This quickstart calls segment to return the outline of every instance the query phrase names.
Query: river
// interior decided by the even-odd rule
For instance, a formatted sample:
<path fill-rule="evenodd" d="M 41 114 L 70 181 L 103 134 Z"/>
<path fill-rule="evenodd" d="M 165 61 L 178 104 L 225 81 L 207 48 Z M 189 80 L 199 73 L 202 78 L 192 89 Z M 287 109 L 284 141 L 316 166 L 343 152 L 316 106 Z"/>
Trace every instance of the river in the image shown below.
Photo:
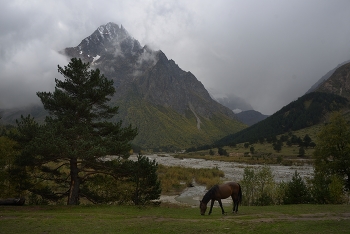
<path fill-rule="evenodd" d="M 216 167 L 221 170 L 225 173 L 224 181 L 238 181 L 242 180 L 245 167 L 257 168 L 262 166 L 260 165 L 250 165 L 241 163 L 229 162 L 216 161 L 200 159 L 185 158 L 183 159 L 175 158 L 169 154 L 163 154 L 160 156 L 156 154 L 146 155 L 149 159 L 154 160 L 159 164 L 170 166 L 180 166 L 194 168 L 211 168 Z M 286 181 L 286 182 L 291 180 L 296 170 L 302 178 L 311 177 L 313 172 L 313 167 L 310 165 L 299 166 L 295 166 L 269 165 L 273 173 L 276 182 Z M 194 184 L 196 186 L 185 189 L 181 195 L 177 196 L 162 196 L 161 200 L 169 202 L 182 203 L 193 205 L 198 205 L 201 198 L 205 194 L 206 190 L 205 186 Z M 129 159 L 136 159 L 137 155 L 132 155 Z M 230 203 L 229 199 L 222 202 L 226 202 Z"/>

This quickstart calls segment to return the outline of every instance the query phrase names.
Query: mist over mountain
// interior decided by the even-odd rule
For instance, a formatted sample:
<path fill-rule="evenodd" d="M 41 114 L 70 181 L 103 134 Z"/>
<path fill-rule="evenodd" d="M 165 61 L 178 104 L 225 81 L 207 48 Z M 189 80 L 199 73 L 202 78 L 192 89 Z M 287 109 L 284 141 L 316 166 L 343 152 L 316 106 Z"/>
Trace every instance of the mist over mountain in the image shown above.
<path fill-rule="evenodd" d="M 255 142 L 259 140 L 302 129 L 311 127 L 315 125 L 323 124 L 327 122 L 329 117 L 332 112 L 339 111 L 343 114 L 345 118 L 349 119 L 350 107 L 349 108 L 350 92 L 350 62 L 346 61 L 327 73 L 317 82 L 310 89 L 307 93 L 296 100 L 290 103 L 272 115 L 237 133 L 226 136 L 217 142 L 218 145 L 227 145 L 244 142 Z M 246 113 L 242 112 L 245 116 L 245 121 L 251 114 L 255 115 L 257 113 L 248 111 Z M 241 119 L 241 112 L 237 117 Z M 246 124 L 250 125 L 249 123 L 245 122 Z"/>
<path fill-rule="evenodd" d="M 59 52 L 68 59 L 75 57 L 79 58 L 86 62 L 90 63 L 92 69 L 98 69 L 109 79 L 113 79 L 116 92 L 111 98 L 110 105 L 119 106 L 119 113 L 111 121 L 118 121 L 122 120 L 124 125 L 132 125 L 138 128 L 138 135 L 132 143 L 143 148 L 150 149 L 165 150 L 182 149 L 197 145 L 210 144 L 216 140 L 246 127 L 243 123 L 237 120 L 232 110 L 212 99 L 205 87 L 191 72 L 182 70 L 173 60 L 169 59 L 161 50 L 155 51 L 147 46 L 143 46 L 134 38 L 130 35 L 124 27 L 111 22 L 97 28 L 91 35 L 83 39 L 78 46 L 65 48 Z M 42 122 L 47 113 L 40 104 L 22 108 L 0 109 L 3 124 L 12 124 L 22 115 L 26 116 L 29 114 Z"/>
<path fill-rule="evenodd" d="M 219 93 L 213 89 L 209 89 L 210 94 L 214 100 L 227 107 L 233 111 L 233 112 L 238 113 L 242 111 L 251 110 L 253 110 L 253 107 L 243 99 L 233 94 L 225 94 Z"/>
<path fill-rule="evenodd" d="M 349 63 L 350 61 L 350 60 L 348 60 L 338 65 L 333 69 L 328 72 L 317 81 L 306 93 L 306 94 L 314 91 L 324 82 L 331 77 L 336 70 L 337 69 L 345 64 Z"/>
<path fill-rule="evenodd" d="M 202 83 L 190 72 L 183 71 L 173 60 L 169 59 L 161 50 L 155 51 L 147 46 L 141 46 L 139 42 L 128 33 L 125 28 L 114 23 L 108 23 L 99 27 L 88 37 L 82 40 L 78 46 L 64 49 L 60 52 L 71 58 L 75 57 L 80 58 L 85 62 L 90 62 L 93 68 L 98 68 L 108 78 L 113 80 L 116 91 L 110 103 L 119 106 L 119 118 L 127 124 L 131 123 L 139 128 L 139 133 L 134 143 L 146 147 L 169 146 L 186 147 L 204 143 L 208 144 L 218 138 L 242 129 L 246 126 L 239 122 L 231 110 L 212 99 Z"/>
<path fill-rule="evenodd" d="M 83 61 L 91 63 L 93 67 L 100 69 L 106 77 L 113 80 L 117 91 L 114 97 L 114 100 L 122 99 L 129 91 L 136 91 L 145 99 L 155 104 L 175 109 L 178 113 L 183 114 L 187 111 L 192 111 L 209 118 L 213 113 L 220 112 L 232 117 L 234 116 L 228 109 L 220 105 L 212 99 L 203 85 L 192 73 L 181 70 L 173 60 L 169 60 L 162 51 L 154 51 L 146 46 L 142 47 L 138 41 L 129 35 L 129 34 L 123 27 L 113 23 L 109 23 L 99 27 L 92 35 L 86 38 L 76 47 L 67 48 L 63 51 L 67 56 L 81 58 Z M 193 104 L 204 103 L 206 108 Z"/>

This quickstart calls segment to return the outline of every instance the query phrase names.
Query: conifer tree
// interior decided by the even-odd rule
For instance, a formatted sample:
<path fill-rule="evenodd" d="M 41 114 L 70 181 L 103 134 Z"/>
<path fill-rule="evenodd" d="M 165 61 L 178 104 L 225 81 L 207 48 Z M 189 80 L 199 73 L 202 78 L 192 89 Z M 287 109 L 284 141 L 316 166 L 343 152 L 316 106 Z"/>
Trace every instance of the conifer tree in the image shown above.
<path fill-rule="evenodd" d="M 302 204 L 309 203 L 311 200 L 311 196 L 309 191 L 304 181 L 299 174 L 296 170 L 293 176 L 292 180 L 287 183 L 284 200 L 284 204 Z"/>
<path fill-rule="evenodd" d="M 44 198 L 55 201 L 67 196 L 67 205 L 78 205 L 81 196 L 93 201 L 94 199 L 88 197 L 89 192 L 82 193 L 81 186 L 92 177 L 99 175 L 106 175 L 118 179 L 118 172 L 112 164 L 103 159 L 108 155 L 117 155 L 119 160 L 128 157 L 131 149 L 130 141 L 137 135 L 137 130 L 131 126 L 123 127 L 121 121 L 117 123 L 107 121 L 118 113 L 118 108 L 109 106 L 110 98 L 114 93 L 113 81 L 106 78 L 100 73 L 99 69 L 93 70 L 88 63 L 84 63 L 79 59 L 73 58 L 68 65 L 63 68 L 58 65 L 58 72 L 64 76 L 64 80 L 55 79 L 56 85 L 54 92 L 38 92 L 37 94 L 49 114 L 46 118 L 44 124 L 39 126 L 29 117 L 21 119 L 18 123 L 18 130 L 19 134 L 15 137 L 22 147 L 22 152 L 17 161 L 28 169 L 35 177 L 35 181 L 32 177 L 29 188 L 32 192 L 38 194 Z"/>
<path fill-rule="evenodd" d="M 134 192 L 133 190 L 132 200 L 135 205 L 142 205 L 151 200 L 159 199 L 161 191 L 160 183 L 157 173 L 158 165 L 155 160 L 151 161 L 145 156 L 140 155 L 137 157 L 137 161 L 130 163 L 130 169 L 132 173 L 130 180 L 134 186 Z"/>

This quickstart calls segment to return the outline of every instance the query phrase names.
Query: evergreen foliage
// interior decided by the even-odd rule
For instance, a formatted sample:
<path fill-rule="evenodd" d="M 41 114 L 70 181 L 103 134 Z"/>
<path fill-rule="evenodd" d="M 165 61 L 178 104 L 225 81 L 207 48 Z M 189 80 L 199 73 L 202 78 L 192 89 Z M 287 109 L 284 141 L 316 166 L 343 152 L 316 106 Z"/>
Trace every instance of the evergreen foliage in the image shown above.
<path fill-rule="evenodd" d="M 252 154 L 256 153 L 255 152 L 255 149 L 252 145 L 250 148 L 251 155 Z"/>
<path fill-rule="evenodd" d="M 14 160 L 17 153 L 16 149 L 15 151 L 16 142 L 12 140 L 5 136 L 0 136 L 0 197 L 4 198 L 11 197 L 21 197 L 21 193 L 20 189 L 17 185 L 16 183 L 11 183 L 11 174 L 8 172 L 14 168 Z"/>
<path fill-rule="evenodd" d="M 219 147 L 218 150 L 218 154 L 221 156 L 228 156 L 228 154 L 226 150 L 221 147 Z"/>
<path fill-rule="evenodd" d="M 313 201 L 318 204 L 339 204 L 344 203 L 345 199 L 344 198 L 344 191 L 343 187 L 344 187 L 343 179 L 336 175 L 332 175 L 330 176 L 318 171 L 314 175 L 314 176 L 310 181 L 311 186 L 310 191 L 313 198 Z"/>
<path fill-rule="evenodd" d="M 301 204 L 310 203 L 311 201 L 311 196 L 309 190 L 304 181 L 300 176 L 300 175 L 296 170 L 291 181 L 288 182 L 286 187 L 284 199 L 284 204 Z"/>
<path fill-rule="evenodd" d="M 160 180 L 159 182 L 157 173 L 158 165 L 155 160 L 151 161 L 145 156 L 139 155 L 136 162 L 130 162 L 129 168 L 131 172 L 131 176 L 130 179 L 133 184 L 134 191 L 133 192 L 132 200 L 135 205 L 142 205 L 152 200 L 159 199 L 161 191 Z"/>
<path fill-rule="evenodd" d="M 299 156 L 304 156 L 305 155 L 305 151 L 304 147 L 300 147 L 299 150 Z"/>
<path fill-rule="evenodd" d="M 310 179 L 307 179 L 307 184 L 296 170 L 290 181 L 275 182 L 274 177 L 271 170 L 267 165 L 256 169 L 248 167 L 244 168 L 243 178 L 240 182 L 243 189 L 243 199 L 242 203 L 245 205 L 254 205 L 259 206 L 277 204 L 304 204 L 308 203 L 325 204 L 342 204 L 347 201 L 343 186 L 343 180 L 338 175 L 332 175 L 328 176 L 323 173 L 315 173 L 314 177 Z"/>
<path fill-rule="evenodd" d="M 348 101 L 346 98 L 333 94 L 328 93 L 312 92 L 301 97 L 286 106 L 271 116 L 262 121 L 239 132 L 227 136 L 216 142 L 215 145 L 222 146 L 236 143 L 253 142 L 258 142 L 261 137 L 271 141 L 276 136 L 287 132 L 294 131 L 314 125 L 318 124 L 324 120 L 326 114 L 335 111 L 339 110 L 347 105 Z"/>
<path fill-rule="evenodd" d="M 117 114 L 118 107 L 109 107 L 108 103 L 115 90 L 113 86 L 113 81 L 107 79 L 98 69 L 92 71 L 88 63 L 84 63 L 79 59 L 72 58 L 68 65 L 63 68 L 58 65 L 58 72 L 64 76 L 64 80 L 55 79 L 56 85 L 54 92 L 37 92 L 38 96 L 49 113 L 43 125 L 38 125 L 31 116 L 21 118 L 17 123 L 18 127 L 18 134 L 11 136 L 18 142 L 21 152 L 17 159 L 17 164 L 25 173 L 22 179 L 27 182 L 26 189 L 48 200 L 55 201 L 67 197 L 67 204 L 72 205 L 78 204 L 81 197 L 94 201 L 94 197 L 88 197 L 92 192 L 88 191 L 88 187 L 84 187 L 84 194 L 81 188 L 91 179 L 96 179 L 98 175 L 118 179 L 127 172 L 118 173 L 113 165 L 102 158 L 108 155 L 117 155 L 118 157 L 115 161 L 126 159 L 131 149 L 130 141 L 137 135 L 137 130 L 130 126 L 122 127 L 122 122 L 114 123 L 107 121 Z"/>
<path fill-rule="evenodd" d="M 211 148 L 209 151 L 209 155 L 213 156 L 214 155 L 216 154 L 214 152 Z"/>
<path fill-rule="evenodd" d="M 326 176 L 336 175 L 340 178 L 344 178 L 344 184 L 346 189 L 350 191 L 350 129 L 349 124 L 340 112 L 335 112 L 330 118 L 329 124 L 325 125 L 319 134 L 318 141 L 314 154 L 315 164 L 315 169 L 316 173 L 321 173 Z"/>

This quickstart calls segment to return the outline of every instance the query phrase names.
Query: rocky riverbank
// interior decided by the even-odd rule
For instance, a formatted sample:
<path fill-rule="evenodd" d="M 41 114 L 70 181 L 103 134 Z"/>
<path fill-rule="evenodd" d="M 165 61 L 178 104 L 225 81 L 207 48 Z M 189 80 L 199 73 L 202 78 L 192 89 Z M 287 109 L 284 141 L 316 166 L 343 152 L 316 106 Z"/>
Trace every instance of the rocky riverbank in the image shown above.
<path fill-rule="evenodd" d="M 261 165 L 251 165 L 239 163 L 229 162 L 214 161 L 210 160 L 198 159 L 190 159 L 192 158 L 183 159 L 175 158 L 169 154 L 161 155 L 153 154 L 151 155 L 146 155 L 149 159 L 153 160 L 154 159 L 157 163 L 168 166 L 180 166 L 194 168 L 211 168 L 216 167 L 221 170 L 225 173 L 224 181 L 238 181 L 242 180 L 245 167 L 249 167 L 256 168 L 261 167 Z M 193 206 L 198 206 L 199 202 L 202 198 L 206 191 L 206 187 L 194 183 L 193 187 L 186 188 L 180 195 L 176 196 L 162 196 L 160 200 L 164 202 L 168 202 L 181 204 L 185 204 Z M 301 177 L 312 177 L 313 169 L 312 165 L 295 166 L 269 165 L 272 171 L 276 182 L 285 181 L 290 181 L 292 177 L 296 170 L 297 170 Z M 232 199 L 228 199 L 222 202 L 226 203 L 230 203 Z M 130 159 L 136 159 L 137 155 L 133 155 Z"/>

